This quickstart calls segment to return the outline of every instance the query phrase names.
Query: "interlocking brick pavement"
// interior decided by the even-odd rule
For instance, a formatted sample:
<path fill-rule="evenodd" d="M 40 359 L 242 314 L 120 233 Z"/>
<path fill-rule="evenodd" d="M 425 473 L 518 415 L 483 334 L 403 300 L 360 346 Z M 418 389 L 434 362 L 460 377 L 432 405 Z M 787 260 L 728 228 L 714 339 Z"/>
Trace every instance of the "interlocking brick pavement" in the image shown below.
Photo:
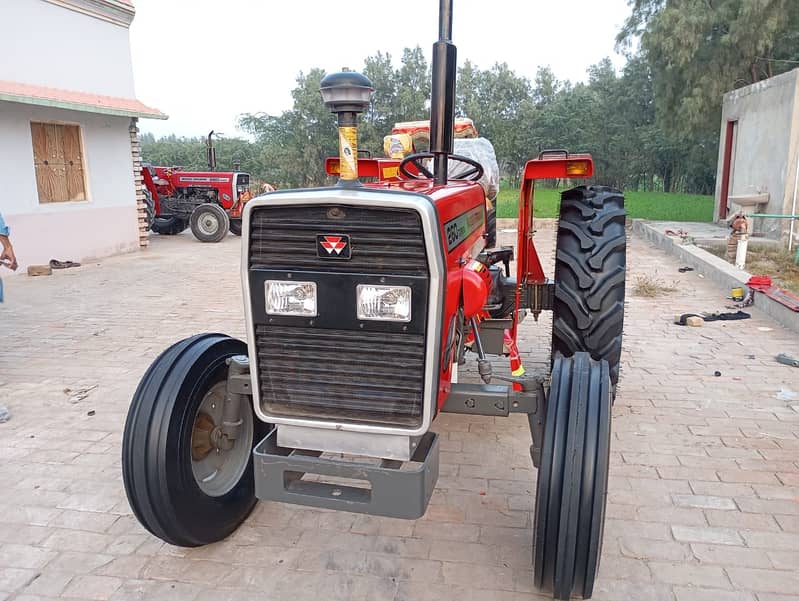
<path fill-rule="evenodd" d="M 7 304 L 0 306 L 0 403 L 9 406 L 13 418 L 0 429 L 0 600 L 87 599 L 157 599 L 205 601 L 350 599 L 368 601 L 482 600 L 519 601 L 549 598 L 533 592 L 531 572 L 531 514 L 536 477 L 528 455 L 529 433 L 523 415 L 506 419 L 443 415 L 434 424 L 441 437 L 441 477 L 426 516 L 415 522 L 260 503 L 246 523 L 225 542 L 198 549 L 174 548 L 150 536 L 132 517 L 123 491 L 119 461 L 122 429 L 129 399 L 144 369 L 168 343 L 205 330 L 244 335 L 238 271 L 239 240 L 232 236 L 219 245 L 200 245 L 188 233 L 174 238 L 153 238 L 150 249 L 38 278 L 15 277 L 7 280 Z M 709 323 L 698 329 L 672 325 L 675 313 L 724 309 L 726 292 L 691 273 L 678 274 L 676 261 L 637 239 L 629 240 L 628 302 L 621 388 L 614 409 L 611 479 L 603 555 L 595 600 L 742 601 L 799 600 L 799 402 L 776 400 L 781 387 L 799 392 L 799 371 L 772 361 L 777 352 L 799 353 L 798 338 L 753 310 L 751 321 Z M 521 349 L 527 370 L 547 367 L 550 321 L 544 314 L 538 324 L 528 317 L 521 329 Z M 632 295 L 636 277 L 654 276 L 678 289 L 655 299 Z M 543 223 L 536 239 L 547 265 L 551 265 L 552 228 Z"/>

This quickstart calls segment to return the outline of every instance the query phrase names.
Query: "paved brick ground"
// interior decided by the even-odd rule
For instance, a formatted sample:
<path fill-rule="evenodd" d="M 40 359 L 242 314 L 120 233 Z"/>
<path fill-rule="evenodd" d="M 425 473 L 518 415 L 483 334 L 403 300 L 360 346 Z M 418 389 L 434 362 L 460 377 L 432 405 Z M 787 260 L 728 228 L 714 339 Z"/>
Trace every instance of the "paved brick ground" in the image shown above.
<path fill-rule="evenodd" d="M 149 251 L 35 279 L 19 277 L 6 280 L 8 303 L 0 308 L 0 400 L 14 415 L 0 430 L 0 601 L 46 599 L 292 600 L 345 599 L 368 601 L 484 600 L 515 601 L 538 599 L 531 584 L 531 515 L 535 475 L 528 456 L 529 435 L 524 420 L 443 416 L 434 424 L 442 436 L 441 477 L 427 515 L 419 521 L 400 521 L 261 503 L 243 527 L 226 542 L 193 551 L 166 546 L 145 532 L 131 516 L 122 487 L 119 463 L 121 432 L 129 398 L 144 368 L 168 343 L 203 330 L 243 335 L 238 274 L 238 239 L 231 237 L 219 245 L 202 245 L 186 235 L 171 239 L 155 238 Z M 750 321 L 707 324 L 703 329 L 680 328 L 669 323 L 676 312 L 723 309 L 725 293 L 692 274 L 678 274 L 676 262 L 638 240 L 630 241 L 630 284 L 645 274 L 676 285 L 678 291 L 655 299 L 629 295 L 622 387 L 614 409 L 613 460 L 603 558 L 595 598 L 603 600 L 787 601 L 799 599 L 799 404 L 775 398 L 781 387 L 799 391 L 799 370 L 778 365 L 771 358 L 780 351 L 799 353 L 798 338 L 755 313 Z M 528 369 L 547 365 L 549 321 L 524 322 L 522 347 Z M 548 257 L 553 231 L 542 228 L 538 242 Z"/>

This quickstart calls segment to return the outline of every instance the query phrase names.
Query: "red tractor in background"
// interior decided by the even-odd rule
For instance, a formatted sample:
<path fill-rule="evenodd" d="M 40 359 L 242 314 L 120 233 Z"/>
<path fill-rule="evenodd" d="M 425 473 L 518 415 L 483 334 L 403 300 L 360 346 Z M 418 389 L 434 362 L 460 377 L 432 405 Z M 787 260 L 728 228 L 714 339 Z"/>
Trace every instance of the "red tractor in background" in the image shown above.
<path fill-rule="evenodd" d="M 327 160 L 327 172 L 340 175 L 337 185 L 314 189 L 280 190 L 248 201 L 242 216 L 241 270 L 246 342 L 221 334 L 202 334 L 181 340 L 162 352 L 145 372 L 133 396 L 124 429 L 121 461 L 125 490 L 134 515 L 154 535 L 171 544 L 190 547 L 218 542 L 237 530 L 259 499 L 416 520 L 425 514 L 439 475 L 438 417 L 445 412 L 506 418 L 512 412 L 526 415 L 531 434 L 530 457 L 537 470 L 531 563 L 535 585 L 561 599 L 592 596 L 601 556 L 610 459 L 611 407 L 619 377 L 625 297 L 626 240 L 624 198 L 618 190 L 594 185 L 579 186 L 561 194 L 553 279 L 546 278 L 534 241 L 533 203 L 536 180 L 594 177 L 591 156 L 551 150 L 526 163 L 520 192 L 517 247 L 487 247 L 485 168 L 477 159 L 453 153 L 456 50 L 452 42 L 452 0 L 440 0 L 439 40 L 434 46 L 429 150 L 394 159 L 358 159 L 357 116 L 368 108 L 373 88 L 367 77 L 351 71 L 329 74 L 321 82 L 322 101 L 338 119 L 340 157 Z M 552 312 L 552 327 L 520 340 L 518 326 L 527 314 L 537 319 L 543 310 Z M 551 361 L 524 369 L 517 344 L 551 353 Z M 458 370 L 470 360 L 482 382 L 458 382 Z M 506 357 L 510 365 L 491 363 L 487 356 Z"/>
<path fill-rule="evenodd" d="M 230 232 L 241 236 L 241 215 L 244 204 L 251 198 L 249 174 L 240 172 L 225 172 L 209 171 L 205 172 L 185 171 L 177 167 L 161 167 L 144 164 L 142 171 L 150 230 L 162 235 L 176 235 L 189 227 L 196 238 L 203 242 L 219 242 Z"/>

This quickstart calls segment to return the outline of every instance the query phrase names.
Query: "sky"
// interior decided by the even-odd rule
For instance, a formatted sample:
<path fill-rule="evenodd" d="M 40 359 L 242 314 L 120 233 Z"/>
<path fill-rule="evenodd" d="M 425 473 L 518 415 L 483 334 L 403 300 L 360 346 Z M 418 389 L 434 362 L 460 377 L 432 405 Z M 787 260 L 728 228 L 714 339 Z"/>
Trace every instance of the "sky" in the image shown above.
<path fill-rule="evenodd" d="M 429 62 L 432 46 L 438 35 L 438 0 L 404 0 L 393 2 L 366 0 L 135 0 L 136 14 L 130 32 L 137 98 L 169 115 L 168 121 L 141 120 L 140 129 L 157 135 L 202 136 L 212 129 L 229 137 L 245 135 L 236 128 L 237 115 L 247 112 L 277 114 L 292 108 L 291 94 L 298 74 L 319 66 L 329 72 L 348 68 L 361 71 L 365 57 L 388 51 L 398 67 L 403 48 L 421 46 Z M 482 70 L 504 61 L 519 75 L 533 80 L 537 67 L 549 65 L 560 80 L 585 81 L 587 67 L 608 56 L 619 69 L 625 62 L 614 50 L 615 37 L 630 11 L 626 0 L 454 0 L 453 43 L 457 46 L 459 66 L 468 58 Z"/>

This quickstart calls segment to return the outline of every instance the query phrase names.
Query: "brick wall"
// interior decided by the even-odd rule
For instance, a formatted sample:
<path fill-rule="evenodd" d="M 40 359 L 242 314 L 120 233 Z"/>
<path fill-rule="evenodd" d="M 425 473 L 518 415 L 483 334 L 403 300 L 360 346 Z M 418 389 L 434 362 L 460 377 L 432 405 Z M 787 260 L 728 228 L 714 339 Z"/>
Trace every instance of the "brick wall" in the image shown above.
<path fill-rule="evenodd" d="M 129 130 L 130 134 L 131 152 L 138 211 L 139 245 L 142 249 L 149 245 L 149 236 L 147 224 L 146 208 L 144 198 L 143 179 L 141 173 L 141 149 L 138 135 L 137 118 L 132 118 Z"/>

